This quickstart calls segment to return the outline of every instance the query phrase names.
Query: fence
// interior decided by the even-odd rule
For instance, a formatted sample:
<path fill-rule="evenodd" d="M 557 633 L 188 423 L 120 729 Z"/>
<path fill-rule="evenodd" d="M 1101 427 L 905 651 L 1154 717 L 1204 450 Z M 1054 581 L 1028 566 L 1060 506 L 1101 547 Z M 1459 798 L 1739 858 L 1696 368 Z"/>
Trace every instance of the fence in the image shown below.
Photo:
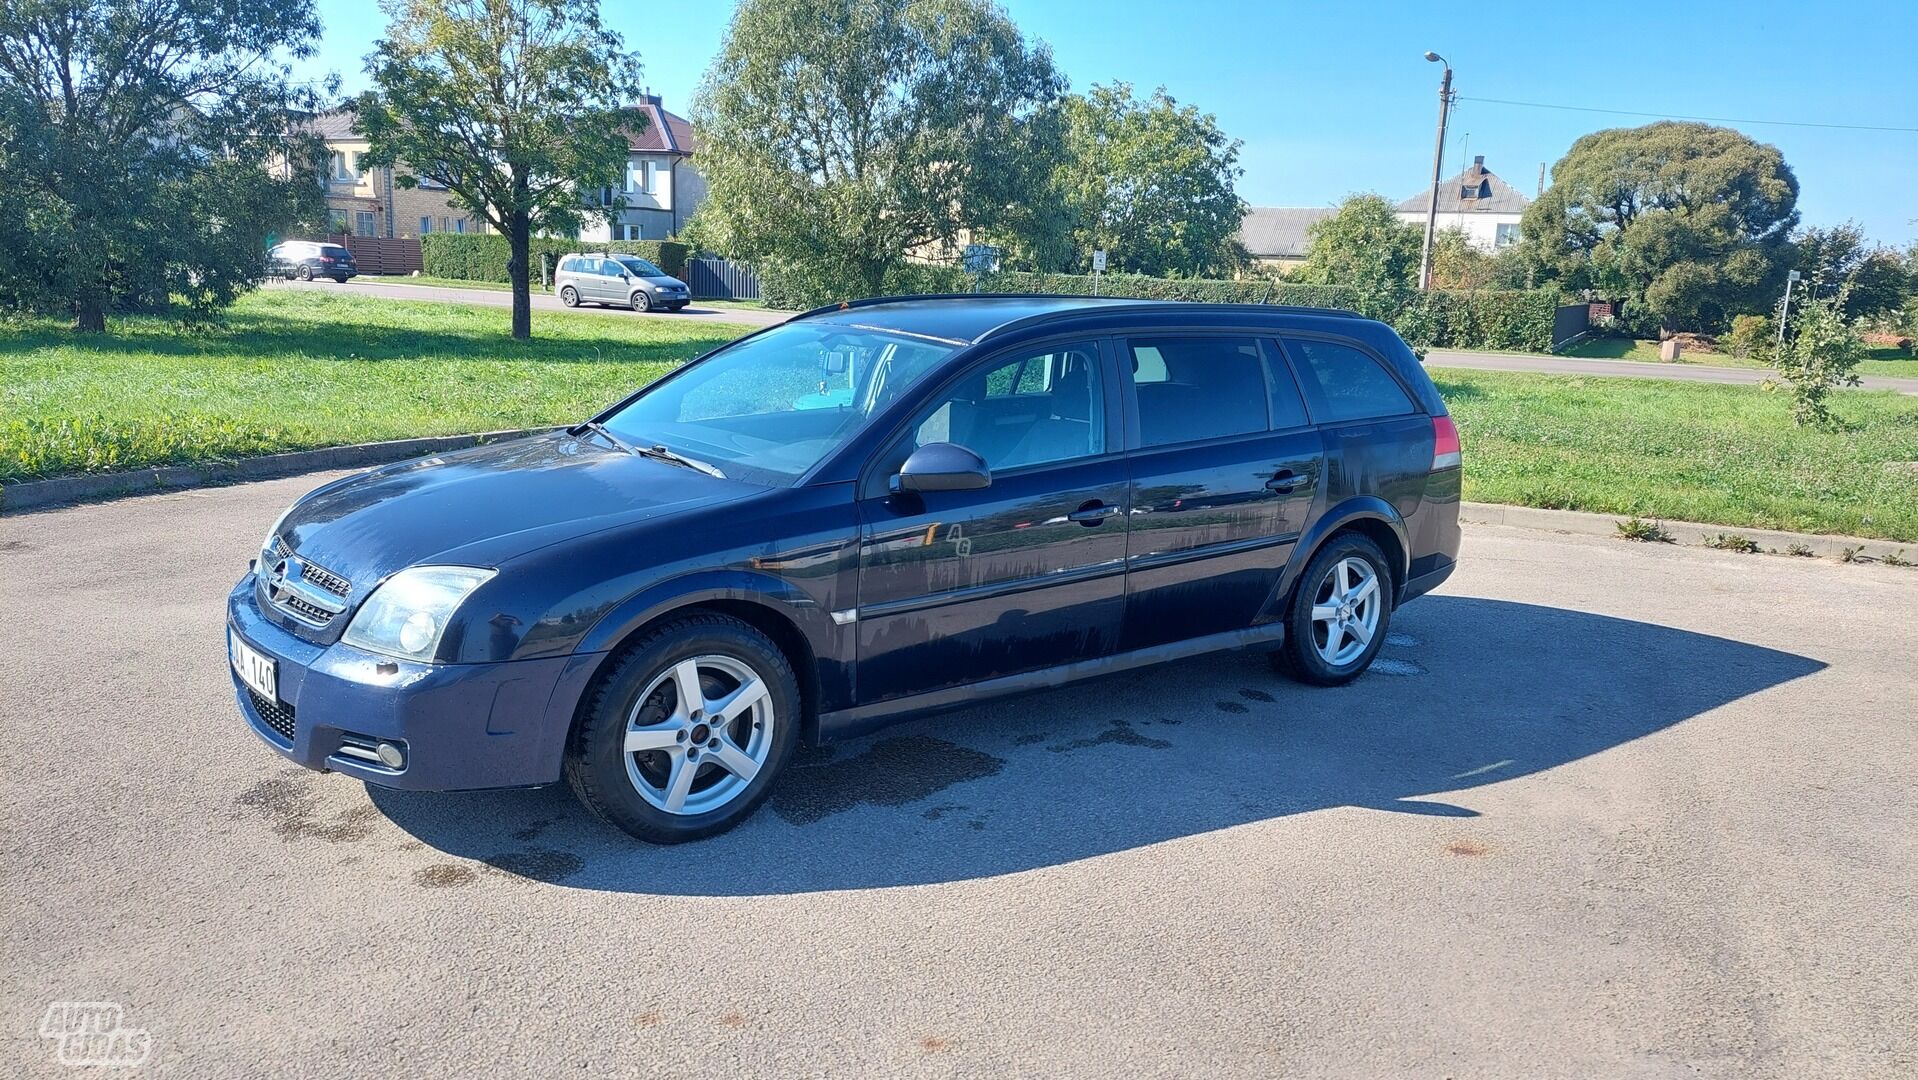
<path fill-rule="evenodd" d="M 423 271 L 422 248 L 418 238 L 386 238 L 342 235 L 330 239 L 345 246 L 352 254 L 360 273 L 378 275 L 410 274 Z"/>
<path fill-rule="evenodd" d="M 709 257 L 695 257 L 686 262 L 687 283 L 692 297 L 702 299 L 737 300 L 758 300 L 760 296 L 760 284 L 757 274 L 751 266 L 724 259 Z"/>
<path fill-rule="evenodd" d="M 1557 350 L 1569 344 L 1589 330 L 1593 305 L 1581 303 L 1557 307 L 1554 314 L 1552 336 L 1552 349 Z"/>

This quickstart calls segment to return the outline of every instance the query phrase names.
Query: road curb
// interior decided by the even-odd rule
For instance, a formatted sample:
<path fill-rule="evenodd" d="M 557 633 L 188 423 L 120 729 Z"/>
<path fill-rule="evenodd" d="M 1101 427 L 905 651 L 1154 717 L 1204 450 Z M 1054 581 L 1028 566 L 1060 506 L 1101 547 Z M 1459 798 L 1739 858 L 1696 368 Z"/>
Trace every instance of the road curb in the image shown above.
<path fill-rule="evenodd" d="M 1647 518 L 1655 521 L 1678 544 L 1693 546 L 1705 545 L 1707 540 L 1723 536 L 1736 536 L 1748 539 L 1764 551 L 1788 552 L 1795 544 L 1815 555 L 1840 557 L 1849 549 L 1854 557 L 1880 559 L 1885 555 L 1910 549 L 1918 550 L 1918 544 L 1829 534 L 1813 534 Z M 1618 537 L 1617 523 L 1634 515 L 1594 513 L 1469 502 L 1461 503 L 1461 519 L 1470 522 L 1537 529 L 1573 534 Z"/>
<path fill-rule="evenodd" d="M 72 503 L 287 476 L 307 472 L 374 465 L 538 434 L 553 428 L 503 430 L 472 434 L 397 440 L 307 450 L 193 466 L 160 466 L 127 471 L 30 481 L 0 487 L 0 512 L 8 513 Z"/>

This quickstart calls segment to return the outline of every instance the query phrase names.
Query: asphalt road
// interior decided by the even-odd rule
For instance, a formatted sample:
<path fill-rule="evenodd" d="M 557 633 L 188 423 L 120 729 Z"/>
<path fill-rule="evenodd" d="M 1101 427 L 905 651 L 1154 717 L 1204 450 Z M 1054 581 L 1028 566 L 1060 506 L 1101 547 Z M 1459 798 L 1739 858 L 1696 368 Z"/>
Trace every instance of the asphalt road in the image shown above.
<path fill-rule="evenodd" d="M 1445 350 L 1434 350 L 1427 355 L 1427 365 L 1487 370 L 1645 378 L 1755 386 L 1769 374 L 1765 370 L 1682 364 L 1661 364 L 1616 360 Z M 271 283 L 268 288 L 299 288 L 340 291 L 391 298 L 510 307 L 510 295 L 504 291 L 385 283 L 377 279 L 362 278 L 341 285 L 328 281 Z M 721 308 L 695 303 L 679 313 L 644 313 L 638 317 L 684 319 L 758 326 L 775 325 L 790 318 L 793 313 L 747 308 Z M 1862 381 L 1863 388 L 1889 390 L 1918 396 L 1918 379 L 1866 375 Z M 602 310 L 596 307 L 566 309 L 554 296 L 536 290 L 530 299 L 536 311 Z"/>
<path fill-rule="evenodd" d="M 39 1029 L 51 1001 L 113 1001 L 152 1042 L 151 1074 L 186 1076 L 1282 1076 L 1910 1077 L 1918 1073 L 1918 716 L 1918 571 L 1471 526 L 1460 573 L 1439 593 L 1402 610 L 1377 670 L 1347 689 L 1307 690 L 1272 675 L 1256 654 L 1202 659 L 916 723 L 804 759 L 760 815 L 732 835 L 676 849 L 642 847 L 591 821 L 564 790 L 406 796 L 288 767 L 240 722 L 224 669 L 221 600 L 268 523 L 314 476 L 0 518 L 0 904 L 1 1075 L 71 1076 Z"/>

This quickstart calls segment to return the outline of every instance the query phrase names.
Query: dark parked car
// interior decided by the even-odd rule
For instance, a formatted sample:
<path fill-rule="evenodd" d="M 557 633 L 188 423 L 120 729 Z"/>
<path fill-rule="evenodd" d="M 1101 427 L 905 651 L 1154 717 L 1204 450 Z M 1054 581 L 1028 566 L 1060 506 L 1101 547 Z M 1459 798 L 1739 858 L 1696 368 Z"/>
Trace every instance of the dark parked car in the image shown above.
<path fill-rule="evenodd" d="M 1457 556 L 1461 454 L 1452 419 L 1409 348 L 1384 324 L 1318 309 L 974 296 L 880 300 L 817 310 L 717 349 L 570 430 L 394 465 L 329 483 L 298 501 L 267 532 L 259 559 L 228 597 L 229 645 L 239 708 L 256 733 L 292 761 L 392 787 L 435 790 L 552 784 L 563 777 L 598 815 L 643 840 L 686 841 L 734 826 L 761 802 L 800 742 L 841 740 L 904 717 L 1221 649 L 1264 648 L 1283 670 L 1310 684 L 1339 685 L 1363 673 L 1385 640 L 1394 608 L 1445 580 Z"/>
<path fill-rule="evenodd" d="M 302 241 L 292 241 L 275 245 L 269 252 L 270 270 L 282 278 L 296 278 L 309 281 L 316 277 L 328 277 L 342 284 L 358 274 L 357 265 L 350 251 L 342 245 L 329 243 Z"/>
<path fill-rule="evenodd" d="M 595 303 L 600 305 L 621 304 L 641 312 L 654 310 L 677 311 L 688 305 L 690 297 L 688 285 L 644 259 L 632 255 L 609 253 L 568 254 L 559 261 L 554 278 L 554 289 L 566 307 L 576 307 L 583 303 Z"/>

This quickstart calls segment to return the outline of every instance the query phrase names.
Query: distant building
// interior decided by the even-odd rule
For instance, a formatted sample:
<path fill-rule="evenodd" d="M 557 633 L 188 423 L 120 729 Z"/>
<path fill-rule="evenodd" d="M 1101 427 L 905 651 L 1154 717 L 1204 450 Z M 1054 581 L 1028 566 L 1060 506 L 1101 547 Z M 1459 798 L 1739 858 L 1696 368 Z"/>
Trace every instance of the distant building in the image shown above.
<path fill-rule="evenodd" d="M 1442 232 L 1449 229 L 1462 230 L 1473 247 L 1490 252 L 1518 242 L 1521 217 L 1531 200 L 1484 167 L 1484 156 L 1476 156 L 1472 166 L 1439 185 L 1436 219 L 1436 229 Z M 1397 207 L 1397 217 L 1423 230 L 1431 200 L 1431 192 L 1427 189 L 1407 199 Z"/>
<path fill-rule="evenodd" d="M 366 237 L 417 237 L 430 232 L 486 232 L 484 221 L 468 211 L 451 207 L 446 189 L 423 179 L 415 188 L 404 188 L 394 183 L 394 169 L 367 167 L 360 162 L 370 143 L 352 129 L 354 115 L 350 110 L 336 109 L 316 114 L 310 122 L 311 129 L 326 145 L 328 156 L 321 181 L 325 189 L 329 221 L 328 231 Z"/>
<path fill-rule="evenodd" d="M 1260 264 L 1282 268 L 1295 266 L 1304 261 L 1310 242 L 1309 231 L 1312 225 L 1336 213 L 1336 209 L 1323 207 L 1251 207 L 1242 221 L 1239 233 L 1239 239 L 1253 259 Z"/>
<path fill-rule="evenodd" d="M 692 162 L 696 141 L 689 121 L 664 109 L 659 95 L 643 95 L 636 109 L 645 120 L 636 130 L 628 129 L 629 157 L 621 187 L 602 187 L 597 194 L 602 206 L 622 198 L 624 206 L 615 222 L 591 221 L 581 230 L 581 241 L 661 240 L 677 236 L 706 195 L 706 184 Z"/>

